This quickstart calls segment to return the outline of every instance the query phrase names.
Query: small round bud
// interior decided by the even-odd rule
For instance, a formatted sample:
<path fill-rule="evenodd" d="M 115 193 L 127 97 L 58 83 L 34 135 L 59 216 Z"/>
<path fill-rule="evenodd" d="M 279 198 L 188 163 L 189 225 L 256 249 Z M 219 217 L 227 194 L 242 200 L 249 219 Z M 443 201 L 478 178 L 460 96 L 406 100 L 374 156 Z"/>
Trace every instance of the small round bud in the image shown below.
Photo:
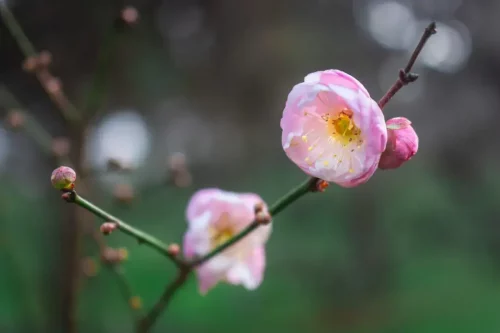
<path fill-rule="evenodd" d="M 46 82 L 45 80 L 45 85 L 46 91 L 50 94 L 55 95 L 61 92 L 62 88 L 62 85 L 61 80 L 55 77 L 49 77 Z"/>
<path fill-rule="evenodd" d="M 128 257 L 128 252 L 125 248 L 115 249 L 108 247 L 101 252 L 101 261 L 107 264 L 117 264 L 127 259 Z"/>
<path fill-rule="evenodd" d="M 261 202 L 257 203 L 254 207 L 254 210 L 255 214 L 256 214 L 263 211 L 265 208 L 265 203 Z"/>
<path fill-rule="evenodd" d="M 75 197 L 74 192 L 64 192 L 61 196 L 61 198 L 65 201 L 69 203 L 74 202 Z"/>
<path fill-rule="evenodd" d="M 95 259 L 90 257 L 89 257 L 82 259 L 81 267 L 83 274 L 87 276 L 88 277 L 93 277 L 97 275 L 98 271 L 98 265 Z"/>
<path fill-rule="evenodd" d="M 135 196 L 134 195 L 134 191 L 131 185 L 127 184 L 119 184 L 115 187 L 114 191 L 114 195 L 117 200 L 123 203 L 127 203 L 128 204 L 132 202 Z"/>
<path fill-rule="evenodd" d="M 172 170 L 182 170 L 186 169 L 186 158 L 184 154 L 179 152 L 177 152 L 168 157 L 168 161 L 169 169 Z"/>
<path fill-rule="evenodd" d="M 106 222 L 101 225 L 100 230 L 102 234 L 107 235 L 111 234 L 113 231 L 117 229 L 117 224 L 114 222 Z"/>
<path fill-rule="evenodd" d="M 126 24 L 131 25 L 137 23 L 137 22 L 139 18 L 139 14 L 136 8 L 135 8 L 131 6 L 128 6 L 124 8 L 121 13 L 121 18 Z"/>
<path fill-rule="evenodd" d="M 22 65 L 23 70 L 29 73 L 30 73 L 34 72 L 37 68 L 39 64 L 39 60 L 37 56 L 30 56 L 26 58 L 25 59 Z"/>
<path fill-rule="evenodd" d="M 66 138 L 63 137 L 59 138 L 54 138 L 52 142 L 52 151 L 54 155 L 54 156 L 59 157 L 67 156 L 69 154 L 70 148 L 70 141 Z"/>
<path fill-rule="evenodd" d="M 168 246 L 168 253 L 173 256 L 177 256 L 180 252 L 180 246 L 178 244 L 174 243 Z"/>
<path fill-rule="evenodd" d="M 316 186 L 314 191 L 317 192 L 326 192 L 324 191 L 328 188 L 329 184 L 327 181 L 320 179 L 318 179 L 317 183 L 316 181 Z"/>
<path fill-rule="evenodd" d="M 130 298 L 129 303 L 130 307 L 135 310 L 138 310 L 142 308 L 142 299 L 138 296 L 134 296 Z"/>
<path fill-rule="evenodd" d="M 73 184 L 76 180 L 76 173 L 71 167 L 61 166 L 53 171 L 51 177 L 51 182 L 54 188 L 61 190 L 73 190 L 75 185 Z"/>
<path fill-rule="evenodd" d="M 19 110 L 14 109 L 9 112 L 7 116 L 6 121 L 8 125 L 11 129 L 18 129 L 22 128 L 25 122 L 25 117 L 23 113 Z"/>
<path fill-rule="evenodd" d="M 127 260 L 129 255 L 128 254 L 128 250 L 125 248 L 119 248 L 118 250 L 118 254 L 121 261 L 126 260 Z"/>
<path fill-rule="evenodd" d="M 255 218 L 258 223 L 263 224 L 267 224 L 271 222 L 272 218 L 268 212 L 266 211 L 261 211 L 257 213 Z"/>
<path fill-rule="evenodd" d="M 255 216 L 255 221 L 262 224 L 267 224 L 271 222 L 272 218 L 267 209 L 267 207 L 264 202 L 261 202 L 256 204 L 254 208 Z"/>
<path fill-rule="evenodd" d="M 49 51 L 45 50 L 44 50 L 39 53 L 38 60 L 40 66 L 47 67 L 51 64 L 52 60 L 52 55 Z"/>
<path fill-rule="evenodd" d="M 378 167 L 381 169 L 395 169 L 400 167 L 414 156 L 418 150 L 419 139 L 409 120 L 403 117 L 391 118 L 386 122 L 388 135 L 386 149 L 381 156 Z"/>

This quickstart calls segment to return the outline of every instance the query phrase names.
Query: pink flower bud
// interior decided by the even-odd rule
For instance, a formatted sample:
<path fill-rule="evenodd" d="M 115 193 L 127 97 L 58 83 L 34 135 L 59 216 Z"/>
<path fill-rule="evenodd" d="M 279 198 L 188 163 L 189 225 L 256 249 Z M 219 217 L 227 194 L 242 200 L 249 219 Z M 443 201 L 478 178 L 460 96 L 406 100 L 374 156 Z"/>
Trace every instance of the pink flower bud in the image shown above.
<path fill-rule="evenodd" d="M 74 187 L 74 183 L 76 180 L 76 173 L 71 167 L 61 166 L 53 171 L 51 176 L 51 180 L 53 187 L 59 190 L 72 190 Z"/>
<path fill-rule="evenodd" d="M 386 149 L 382 155 L 379 164 L 379 169 L 392 169 L 399 168 L 404 163 L 412 158 L 416 153 L 418 149 L 418 137 L 409 120 L 403 117 L 391 118 L 386 122 L 388 133 L 388 140 Z"/>
<path fill-rule="evenodd" d="M 168 253 L 173 256 L 177 256 L 180 252 L 180 246 L 178 244 L 174 243 L 168 246 Z"/>
<path fill-rule="evenodd" d="M 107 235 L 111 234 L 114 230 L 116 230 L 118 226 L 117 225 L 115 222 L 106 222 L 101 225 L 100 230 L 102 234 Z"/>

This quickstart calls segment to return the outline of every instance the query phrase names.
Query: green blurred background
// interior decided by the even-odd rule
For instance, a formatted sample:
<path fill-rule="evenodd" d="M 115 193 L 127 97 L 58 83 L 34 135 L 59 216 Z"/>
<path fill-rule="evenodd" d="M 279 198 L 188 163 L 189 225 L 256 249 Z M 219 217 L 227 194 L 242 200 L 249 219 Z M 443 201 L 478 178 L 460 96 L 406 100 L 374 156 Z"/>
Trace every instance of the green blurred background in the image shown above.
<path fill-rule="evenodd" d="M 500 205 L 499 149 L 500 85 L 499 1 L 493 0 L 468 1 L 460 0 L 421 1 L 399 0 L 186 0 L 118 1 L 6 0 L 37 49 L 50 51 L 53 56 L 52 72 L 62 80 L 66 94 L 79 105 L 84 98 L 97 63 L 97 55 L 114 18 L 126 4 L 135 6 L 141 15 L 138 23 L 118 41 L 114 60 L 109 67 L 109 85 L 102 110 L 92 119 L 81 146 L 85 167 L 92 170 L 90 199 L 132 224 L 168 242 L 180 242 L 186 226 L 184 208 L 194 190 L 213 185 L 227 190 L 257 192 L 270 203 L 306 177 L 286 158 L 281 147 L 280 117 L 289 90 L 309 72 L 336 67 L 357 77 L 377 100 L 390 87 L 429 20 L 437 20 L 438 34 L 432 38 L 415 67 L 421 78 L 398 94 L 384 110 L 386 117 L 409 117 L 420 137 L 420 150 L 410 163 L 395 171 L 380 171 L 365 185 L 350 190 L 332 186 L 323 194 L 308 195 L 278 216 L 267 249 L 267 267 L 263 284 L 253 293 L 241 287 L 222 285 L 201 297 L 193 277 L 177 295 L 152 332 L 188 333 L 253 332 L 431 333 L 500 332 Z M 49 177 L 55 164 L 26 133 L 1 125 L 0 136 L 0 332 L 65 332 L 69 257 L 74 245 L 71 209 L 50 186 Z M 132 316 L 110 271 L 100 265 L 98 251 L 89 236 L 84 237 L 76 264 L 80 277 L 77 314 L 78 333 L 133 332 Z M 22 71 L 23 54 L 0 21 L 0 112 L 3 117 L 18 103 L 55 137 L 69 137 L 73 135 L 33 75 Z M 173 264 L 152 250 L 117 232 L 105 239 L 111 247 L 127 247 L 130 257 L 121 266 L 135 293 L 148 309 L 175 275 Z M 167 159 L 176 152 L 184 153 L 194 182 L 187 189 L 166 185 Z M 114 195 L 117 185 L 132 186 L 135 198 L 130 205 L 118 202 Z M 105 165 L 110 157 L 135 168 L 132 173 L 107 173 Z M 88 271 L 89 259 L 99 264 L 95 275 Z"/>

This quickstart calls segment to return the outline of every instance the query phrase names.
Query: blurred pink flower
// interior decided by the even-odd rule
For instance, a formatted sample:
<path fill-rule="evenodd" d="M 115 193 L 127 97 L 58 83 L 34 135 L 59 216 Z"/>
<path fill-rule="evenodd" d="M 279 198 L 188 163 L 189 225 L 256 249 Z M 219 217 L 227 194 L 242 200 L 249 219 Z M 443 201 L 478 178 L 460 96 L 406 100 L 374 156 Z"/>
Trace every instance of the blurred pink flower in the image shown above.
<path fill-rule="evenodd" d="M 409 120 L 402 117 L 389 119 L 386 124 L 388 132 L 388 140 L 386 149 L 382 155 L 379 164 L 379 169 L 390 169 L 399 168 L 404 163 L 412 158 L 416 154 L 418 147 L 419 139 Z"/>
<path fill-rule="evenodd" d="M 339 70 L 327 70 L 312 73 L 306 76 L 303 83 L 299 83 L 293 88 L 288 97 L 281 121 L 282 135 L 282 144 L 287 156 L 307 174 L 344 187 L 353 187 L 368 181 L 377 168 L 380 157 L 386 146 L 387 138 L 387 132 L 382 111 L 361 83 L 351 76 Z"/>
<path fill-rule="evenodd" d="M 255 206 L 264 202 L 258 195 L 247 193 L 242 194 L 229 192 L 214 188 L 201 190 L 194 194 L 189 203 L 187 209 L 188 230 L 184 236 L 184 255 L 189 259 L 198 256 L 202 256 L 208 253 L 237 234 L 250 224 L 255 218 Z M 246 237 L 200 266 L 197 270 L 200 292 L 205 294 L 221 280 L 236 285 L 241 285 L 250 290 L 256 289 L 262 281 L 265 267 L 265 251 L 264 246 L 271 231 L 271 225 L 262 225 Z M 265 203 L 263 208 L 267 210 Z"/>

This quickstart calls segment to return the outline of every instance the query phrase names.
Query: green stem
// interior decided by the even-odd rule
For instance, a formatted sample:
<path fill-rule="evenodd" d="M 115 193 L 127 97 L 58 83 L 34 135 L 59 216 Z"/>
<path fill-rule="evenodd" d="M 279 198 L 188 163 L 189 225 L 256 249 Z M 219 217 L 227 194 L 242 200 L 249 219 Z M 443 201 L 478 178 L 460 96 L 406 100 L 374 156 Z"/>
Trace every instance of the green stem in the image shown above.
<path fill-rule="evenodd" d="M 308 179 L 290 191 L 275 202 L 269 209 L 269 214 L 273 217 L 279 213 L 288 206 L 313 189 L 318 179 L 313 177 Z M 226 249 L 230 247 L 244 238 L 262 224 L 257 221 L 254 221 L 238 234 L 216 248 L 207 254 L 190 262 L 190 267 L 195 267 L 200 265 L 209 260 Z"/>
<path fill-rule="evenodd" d="M 184 264 L 168 250 L 168 245 L 153 236 L 131 226 L 85 199 L 80 196 L 75 192 L 72 192 L 72 202 L 96 215 L 106 221 L 114 222 L 120 230 L 126 234 L 135 238 L 141 243 L 147 244 L 159 252 L 172 260 L 178 267 L 183 268 Z"/>

